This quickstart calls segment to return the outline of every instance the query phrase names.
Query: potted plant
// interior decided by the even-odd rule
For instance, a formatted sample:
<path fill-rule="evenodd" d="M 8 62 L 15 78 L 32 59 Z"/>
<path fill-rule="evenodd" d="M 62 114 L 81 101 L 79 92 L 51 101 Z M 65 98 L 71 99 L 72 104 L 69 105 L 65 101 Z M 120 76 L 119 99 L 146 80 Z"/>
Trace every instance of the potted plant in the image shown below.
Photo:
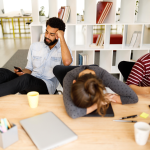
<path fill-rule="evenodd" d="M 46 20 L 44 8 L 44 6 L 41 6 L 41 10 L 39 12 L 39 18 L 40 22 L 42 22 Z"/>
<path fill-rule="evenodd" d="M 135 15 L 135 23 L 137 21 L 138 11 L 139 4 L 139 0 L 136 1 L 136 2 Z"/>

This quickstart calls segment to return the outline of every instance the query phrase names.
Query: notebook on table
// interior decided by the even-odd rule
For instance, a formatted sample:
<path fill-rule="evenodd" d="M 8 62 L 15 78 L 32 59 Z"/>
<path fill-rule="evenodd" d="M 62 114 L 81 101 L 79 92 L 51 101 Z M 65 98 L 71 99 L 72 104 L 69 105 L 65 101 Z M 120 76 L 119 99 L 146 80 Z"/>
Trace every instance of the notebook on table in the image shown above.
<path fill-rule="evenodd" d="M 107 109 L 106 114 L 104 117 L 114 117 L 114 114 L 111 104 L 109 104 L 109 108 Z M 98 114 L 96 109 L 95 111 L 94 111 L 91 113 L 84 116 L 85 117 L 100 117 L 102 116 Z"/>
<path fill-rule="evenodd" d="M 106 112 L 106 115 L 103 117 L 114 117 L 114 113 L 112 107 L 112 106 L 110 103 L 109 106 Z M 84 116 L 85 117 L 100 117 L 102 116 L 98 114 L 96 109 L 95 111 L 94 111 L 91 113 Z M 108 93 L 115 94 L 115 92 L 110 89 L 111 88 L 106 87 L 106 93 Z"/>
<path fill-rule="evenodd" d="M 70 142 L 75 140 L 77 139 L 77 135 L 68 127 L 56 116 L 51 112 L 49 112 L 36 116 L 26 119 L 20 121 L 20 122 L 22 126 L 23 127 L 39 150 L 47 150 L 52 149 Z"/>

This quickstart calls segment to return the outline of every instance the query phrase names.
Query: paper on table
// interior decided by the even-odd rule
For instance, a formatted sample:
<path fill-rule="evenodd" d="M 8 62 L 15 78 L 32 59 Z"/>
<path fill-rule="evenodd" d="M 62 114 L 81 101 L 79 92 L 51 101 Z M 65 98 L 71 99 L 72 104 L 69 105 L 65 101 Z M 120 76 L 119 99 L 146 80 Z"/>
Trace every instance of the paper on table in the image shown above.
<path fill-rule="evenodd" d="M 144 112 L 139 116 L 146 119 L 146 118 L 150 115 Z"/>

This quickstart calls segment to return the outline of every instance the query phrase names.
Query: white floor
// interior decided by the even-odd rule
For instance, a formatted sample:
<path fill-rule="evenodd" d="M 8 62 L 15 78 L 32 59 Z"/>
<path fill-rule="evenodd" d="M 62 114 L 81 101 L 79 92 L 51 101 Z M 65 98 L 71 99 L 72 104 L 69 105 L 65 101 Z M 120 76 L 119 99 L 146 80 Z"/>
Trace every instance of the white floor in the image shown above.
<path fill-rule="evenodd" d="M 31 39 L 0 39 L 0 67 L 4 67 L 3 66 L 12 56 L 12 54 L 13 56 L 15 52 L 20 49 L 29 49 L 31 43 Z"/>

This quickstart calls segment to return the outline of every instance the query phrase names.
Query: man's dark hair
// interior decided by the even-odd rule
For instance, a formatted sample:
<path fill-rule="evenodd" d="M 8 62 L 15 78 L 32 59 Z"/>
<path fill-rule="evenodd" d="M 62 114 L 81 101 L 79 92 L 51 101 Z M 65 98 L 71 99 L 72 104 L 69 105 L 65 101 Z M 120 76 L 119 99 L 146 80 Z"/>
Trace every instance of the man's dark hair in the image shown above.
<path fill-rule="evenodd" d="M 53 28 L 58 28 L 60 30 L 65 31 L 65 23 L 63 22 L 64 21 L 56 17 L 54 17 L 50 18 L 48 21 L 47 19 L 46 26 L 47 28 L 47 24 L 48 25 Z"/>

